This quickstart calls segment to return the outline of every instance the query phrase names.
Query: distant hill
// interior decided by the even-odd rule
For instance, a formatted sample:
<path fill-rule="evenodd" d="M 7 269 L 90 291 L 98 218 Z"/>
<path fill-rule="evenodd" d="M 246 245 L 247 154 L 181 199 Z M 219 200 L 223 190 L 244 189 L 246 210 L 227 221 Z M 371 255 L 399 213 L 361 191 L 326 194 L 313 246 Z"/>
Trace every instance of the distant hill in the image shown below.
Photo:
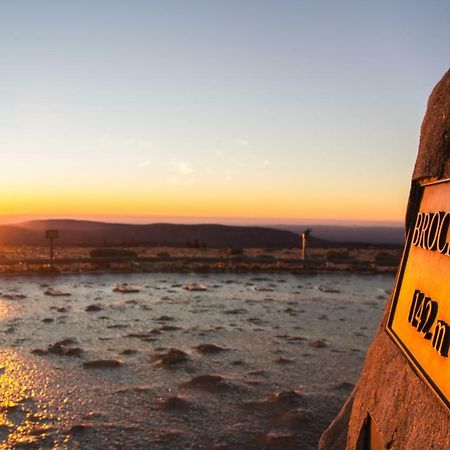
<path fill-rule="evenodd" d="M 39 220 L 10 225 L 0 226 L 0 244 L 9 245 L 46 245 L 45 230 L 50 229 L 60 230 L 57 245 L 68 246 L 131 246 L 136 245 L 185 246 L 188 242 L 192 245 L 196 243 L 209 247 L 236 248 L 252 247 L 265 248 L 285 248 L 296 247 L 300 245 L 299 233 L 304 230 L 306 226 L 277 226 L 273 228 L 252 226 L 233 226 L 210 224 L 187 225 L 160 223 L 144 225 L 96 222 L 92 221 L 64 220 Z M 311 227 L 313 231 L 308 246 L 315 248 L 327 248 L 373 246 L 400 246 L 403 242 L 403 229 L 384 227 L 346 227 L 317 225 Z"/>
<path fill-rule="evenodd" d="M 42 241 L 42 239 L 37 232 L 30 229 L 27 229 L 20 226 L 14 226 L 7 225 L 3 226 L 0 226 L 0 244 L 25 245 L 35 245 L 38 241 L 40 237 Z"/>
<path fill-rule="evenodd" d="M 400 226 L 396 227 L 392 226 L 358 226 L 308 225 L 312 228 L 314 236 L 321 239 L 337 242 L 356 243 L 362 243 L 380 245 L 385 245 L 402 246 L 405 239 L 405 235 L 404 228 Z M 307 227 L 304 225 L 273 225 L 274 228 L 287 230 L 294 232 L 301 232 Z"/>
<path fill-rule="evenodd" d="M 196 243 L 209 247 L 240 248 L 249 247 L 272 248 L 286 248 L 299 246 L 299 235 L 291 231 L 261 227 L 229 226 L 209 224 L 201 225 L 155 224 L 143 225 L 106 223 L 90 221 L 64 220 L 39 220 L 22 223 L 14 226 L 0 226 L 0 243 L 8 245 L 46 245 L 45 229 L 59 229 L 58 245 L 72 246 L 83 245 L 95 246 L 108 245 L 114 246 L 125 245 L 150 245 L 173 246 L 185 246 L 188 242 L 192 244 Z M 313 236 L 310 239 L 310 247 L 333 247 L 334 244 Z"/>

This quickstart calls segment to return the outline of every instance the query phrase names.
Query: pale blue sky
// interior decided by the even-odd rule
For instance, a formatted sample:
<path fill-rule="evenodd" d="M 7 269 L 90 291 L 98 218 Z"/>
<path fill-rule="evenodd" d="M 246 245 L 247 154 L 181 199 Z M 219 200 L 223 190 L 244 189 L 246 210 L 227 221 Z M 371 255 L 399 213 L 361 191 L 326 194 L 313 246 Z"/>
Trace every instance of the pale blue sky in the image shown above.
<path fill-rule="evenodd" d="M 248 217 L 282 219 L 297 218 L 338 219 L 336 211 L 327 212 L 326 205 L 342 202 L 342 219 L 402 220 L 417 147 L 419 128 L 431 89 L 448 68 L 450 59 L 450 2 L 446 1 L 175 1 L 16 1 L 0 2 L 0 164 L 3 169 L 0 185 L 4 193 L 18 196 L 16 206 L 0 205 L 0 214 L 6 217 L 20 215 L 59 215 L 57 205 L 32 209 L 42 196 L 79 190 L 101 198 L 106 186 L 120 182 L 131 198 L 138 192 L 167 198 L 168 208 L 152 203 L 134 212 L 97 207 L 99 215 L 162 216 L 240 217 L 248 209 Z M 177 210 L 173 199 L 191 192 L 192 208 Z M 204 192 L 217 192 L 217 202 L 224 202 L 223 213 L 209 205 L 215 196 L 201 197 Z M 73 213 L 92 217 L 94 208 L 91 202 L 84 212 L 80 198 Z M 262 212 L 263 201 L 255 200 L 258 192 L 267 197 L 267 213 Z M 321 213 L 314 209 L 313 204 L 322 205 Z M 372 201 L 375 215 L 369 214 Z M 254 210 L 247 206 L 258 203 Z"/>

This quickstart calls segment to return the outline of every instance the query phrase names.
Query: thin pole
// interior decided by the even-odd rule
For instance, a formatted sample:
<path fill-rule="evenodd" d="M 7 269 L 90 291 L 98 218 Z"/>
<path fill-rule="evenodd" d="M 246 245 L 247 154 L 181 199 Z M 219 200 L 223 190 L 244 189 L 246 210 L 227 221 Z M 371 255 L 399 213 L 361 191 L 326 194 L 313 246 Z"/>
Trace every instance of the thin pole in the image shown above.
<path fill-rule="evenodd" d="M 53 261 L 53 238 L 50 238 L 50 260 Z"/>

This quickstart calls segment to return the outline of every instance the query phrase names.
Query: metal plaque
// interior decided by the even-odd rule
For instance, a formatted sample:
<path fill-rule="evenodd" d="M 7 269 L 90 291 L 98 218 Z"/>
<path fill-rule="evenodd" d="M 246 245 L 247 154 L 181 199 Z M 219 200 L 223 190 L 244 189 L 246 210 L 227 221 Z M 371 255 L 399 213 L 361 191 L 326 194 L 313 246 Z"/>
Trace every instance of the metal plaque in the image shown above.
<path fill-rule="evenodd" d="M 397 278 L 387 327 L 388 331 L 424 380 L 436 394 L 445 406 L 450 409 L 450 359 L 449 355 L 450 339 L 450 241 L 449 237 L 450 221 L 450 180 L 423 185 L 419 210 L 416 215 L 414 227 L 409 232 Z"/>

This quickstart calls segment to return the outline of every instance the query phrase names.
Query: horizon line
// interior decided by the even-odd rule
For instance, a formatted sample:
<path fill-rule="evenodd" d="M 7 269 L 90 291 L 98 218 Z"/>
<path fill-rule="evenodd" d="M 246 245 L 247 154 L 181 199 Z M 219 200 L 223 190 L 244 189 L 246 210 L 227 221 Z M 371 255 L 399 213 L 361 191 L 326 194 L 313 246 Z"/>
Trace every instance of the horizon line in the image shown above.
<path fill-rule="evenodd" d="M 343 219 L 325 218 L 296 218 L 226 217 L 214 217 L 162 216 L 113 216 L 109 215 L 87 216 L 44 216 L 8 215 L 7 219 L 0 216 L 0 225 L 19 225 L 27 222 L 36 221 L 86 221 L 134 225 L 149 225 L 158 223 L 171 224 L 180 224 L 190 225 L 199 224 L 265 226 L 303 226 L 307 225 L 326 226 L 343 226 L 350 227 L 354 226 L 367 227 L 403 227 L 405 222 L 398 220 Z"/>

